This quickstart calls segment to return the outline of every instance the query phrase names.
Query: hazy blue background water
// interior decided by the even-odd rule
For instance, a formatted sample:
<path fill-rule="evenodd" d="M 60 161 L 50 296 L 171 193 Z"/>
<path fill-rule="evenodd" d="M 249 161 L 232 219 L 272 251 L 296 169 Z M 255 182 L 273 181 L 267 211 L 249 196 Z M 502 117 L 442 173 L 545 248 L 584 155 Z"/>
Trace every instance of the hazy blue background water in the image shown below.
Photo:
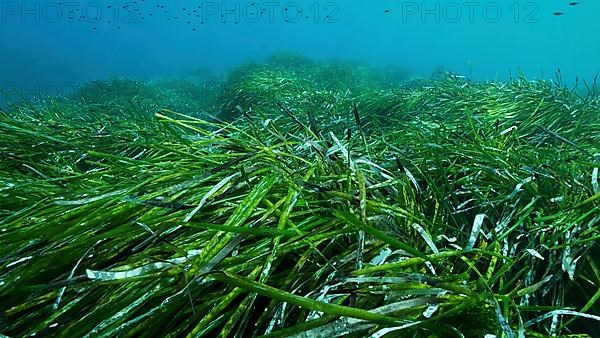
<path fill-rule="evenodd" d="M 313 58 L 339 58 L 361 60 L 376 65 L 395 64 L 418 73 L 428 73 L 438 65 L 477 80 L 507 79 L 509 72 L 521 71 L 531 78 L 553 77 L 558 67 L 566 81 L 573 82 L 576 76 L 590 80 L 600 71 L 600 1 L 583 1 L 572 7 L 568 1 L 551 0 L 539 1 L 352 1 L 195 1 L 68 1 L 60 3 L 45 1 L 1 1 L 0 8 L 0 81 L 5 92 L 18 90 L 26 95 L 65 90 L 74 83 L 117 76 L 128 76 L 149 79 L 180 74 L 199 67 L 222 72 L 248 60 L 261 61 L 277 50 L 296 51 Z M 258 20 L 252 3 L 265 11 Z M 235 9 L 237 4 L 239 17 L 225 10 Z M 560 10 L 564 15 L 553 15 Z"/>

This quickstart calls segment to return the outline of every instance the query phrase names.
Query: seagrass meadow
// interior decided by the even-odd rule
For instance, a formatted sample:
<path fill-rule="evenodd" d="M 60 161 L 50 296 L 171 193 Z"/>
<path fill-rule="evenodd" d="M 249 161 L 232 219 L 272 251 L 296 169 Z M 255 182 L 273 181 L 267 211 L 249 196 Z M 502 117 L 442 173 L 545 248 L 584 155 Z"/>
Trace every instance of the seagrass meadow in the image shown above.
<path fill-rule="evenodd" d="M 506 82 L 475 83 L 453 75 L 414 79 L 399 70 L 375 70 L 357 63 L 318 62 L 291 55 L 276 55 L 265 64 L 241 66 L 208 90 L 187 80 L 152 83 L 121 79 L 89 84 L 70 97 L 14 104 L 0 113 L 0 331 L 7 336 L 113 337 L 117 336 L 224 337 L 591 337 L 600 335 L 600 189 L 598 181 L 600 162 L 600 105 L 595 84 L 570 89 L 557 81 L 532 81 L 519 77 Z"/>

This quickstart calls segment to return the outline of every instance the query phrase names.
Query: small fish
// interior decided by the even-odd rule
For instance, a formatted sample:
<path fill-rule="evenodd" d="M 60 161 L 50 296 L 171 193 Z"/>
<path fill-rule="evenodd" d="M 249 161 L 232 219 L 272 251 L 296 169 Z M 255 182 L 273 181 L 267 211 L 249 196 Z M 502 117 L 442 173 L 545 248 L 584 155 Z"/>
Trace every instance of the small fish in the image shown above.
<path fill-rule="evenodd" d="M 394 155 L 396 162 L 396 163 L 398 167 L 401 171 L 405 171 L 406 170 L 405 167 L 398 156 L 396 155 Z"/>
<path fill-rule="evenodd" d="M 160 200 L 145 200 L 138 198 L 134 196 L 128 196 L 124 198 L 125 201 L 134 203 L 143 204 L 156 207 L 162 208 L 182 210 L 191 209 L 196 207 L 193 205 L 189 205 L 178 203 L 169 202 L 165 202 Z"/>
<path fill-rule="evenodd" d="M 282 103 L 278 102 L 277 104 L 281 111 L 285 112 L 292 120 L 305 130 L 310 129 L 305 125 L 303 124 L 289 108 Z"/>
<path fill-rule="evenodd" d="M 297 179 L 293 181 L 297 184 L 297 185 L 306 189 L 307 190 L 314 192 L 322 192 L 325 190 L 320 185 L 305 181 L 301 179 Z"/>
<path fill-rule="evenodd" d="M 360 127 L 362 127 L 359 111 L 358 112 L 357 106 L 355 102 L 353 102 L 353 112 L 356 124 Z"/>
<path fill-rule="evenodd" d="M 388 13 L 392 12 L 390 11 L 392 10 L 387 9 L 383 12 Z"/>
<path fill-rule="evenodd" d="M 319 137 L 320 133 L 318 129 L 316 120 L 315 119 L 313 114 L 309 111 L 307 111 L 307 113 L 309 121 L 309 127 L 312 132 L 315 136 Z"/>
<path fill-rule="evenodd" d="M 216 167 L 211 170 L 210 169 L 210 173 L 217 173 L 241 162 L 252 157 L 258 153 L 259 152 L 251 152 L 239 157 L 233 159 Z"/>
<path fill-rule="evenodd" d="M 564 15 L 564 12 L 557 11 L 552 14 L 555 16 L 560 16 Z"/>
<path fill-rule="evenodd" d="M 570 1 L 569 6 L 576 6 L 580 4 L 580 2 L 571 2 Z"/>

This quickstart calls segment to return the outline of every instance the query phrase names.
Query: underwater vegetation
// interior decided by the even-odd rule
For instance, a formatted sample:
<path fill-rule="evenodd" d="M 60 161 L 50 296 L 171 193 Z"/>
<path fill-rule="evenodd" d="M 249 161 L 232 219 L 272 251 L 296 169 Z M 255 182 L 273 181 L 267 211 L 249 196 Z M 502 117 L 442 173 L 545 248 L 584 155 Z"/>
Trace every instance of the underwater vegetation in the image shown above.
<path fill-rule="evenodd" d="M 115 78 L 105 81 L 95 81 L 87 83 L 82 86 L 69 97 L 68 103 L 86 104 L 87 109 L 98 109 L 106 111 L 127 111 L 132 110 L 139 111 L 154 112 L 158 109 L 168 107 L 182 113 L 195 114 L 201 111 L 212 111 L 216 109 L 223 82 L 218 76 L 195 71 L 181 78 L 162 79 L 158 81 L 148 82 L 123 78 Z"/>
<path fill-rule="evenodd" d="M 281 53 L 262 65 L 246 65 L 229 74 L 219 95 L 197 96 L 194 82 L 150 83 L 122 79 L 93 83 L 72 97 L 13 105 L 0 114 L 0 332 L 5 335 L 251 337 L 485 337 L 599 336 L 600 269 L 598 265 L 600 230 L 600 104 L 594 88 L 586 97 L 553 81 L 529 81 L 521 77 L 508 82 L 475 83 L 451 75 L 437 79 L 411 79 L 397 69 L 385 78 L 359 64 L 314 61 Z"/>

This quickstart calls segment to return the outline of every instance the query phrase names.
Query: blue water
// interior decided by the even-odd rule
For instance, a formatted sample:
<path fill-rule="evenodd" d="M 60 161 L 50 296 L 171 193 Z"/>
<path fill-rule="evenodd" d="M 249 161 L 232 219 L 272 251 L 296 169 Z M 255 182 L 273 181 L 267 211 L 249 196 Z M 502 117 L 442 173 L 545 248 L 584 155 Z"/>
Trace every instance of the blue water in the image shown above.
<path fill-rule="evenodd" d="M 195 68 L 205 68 L 222 73 L 246 61 L 260 61 L 279 50 L 295 51 L 316 59 L 338 58 L 364 61 L 374 65 L 392 64 L 426 75 L 439 66 L 475 80 L 504 80 L 520 71 L 529 78 L 553 78 L 559 68 L 565 82 L 574 84 L 576 77 L 591 80 L 600 70 L 600 1 L 583 1 L 572 7 L 568 1 L 549 0 L 541 1 L 311 1 L 280 2 L 274 1 L 75 1 L 2 1 L 0 7 L 0 62 L 1 102 L 18 93 L 27 97 L 56 92 L 63 95 L 72 87 L 87 81 L 119 76 L 153 79 L 183 74 Z M 257 7 L 264 12 L 259 17 Z"/>

